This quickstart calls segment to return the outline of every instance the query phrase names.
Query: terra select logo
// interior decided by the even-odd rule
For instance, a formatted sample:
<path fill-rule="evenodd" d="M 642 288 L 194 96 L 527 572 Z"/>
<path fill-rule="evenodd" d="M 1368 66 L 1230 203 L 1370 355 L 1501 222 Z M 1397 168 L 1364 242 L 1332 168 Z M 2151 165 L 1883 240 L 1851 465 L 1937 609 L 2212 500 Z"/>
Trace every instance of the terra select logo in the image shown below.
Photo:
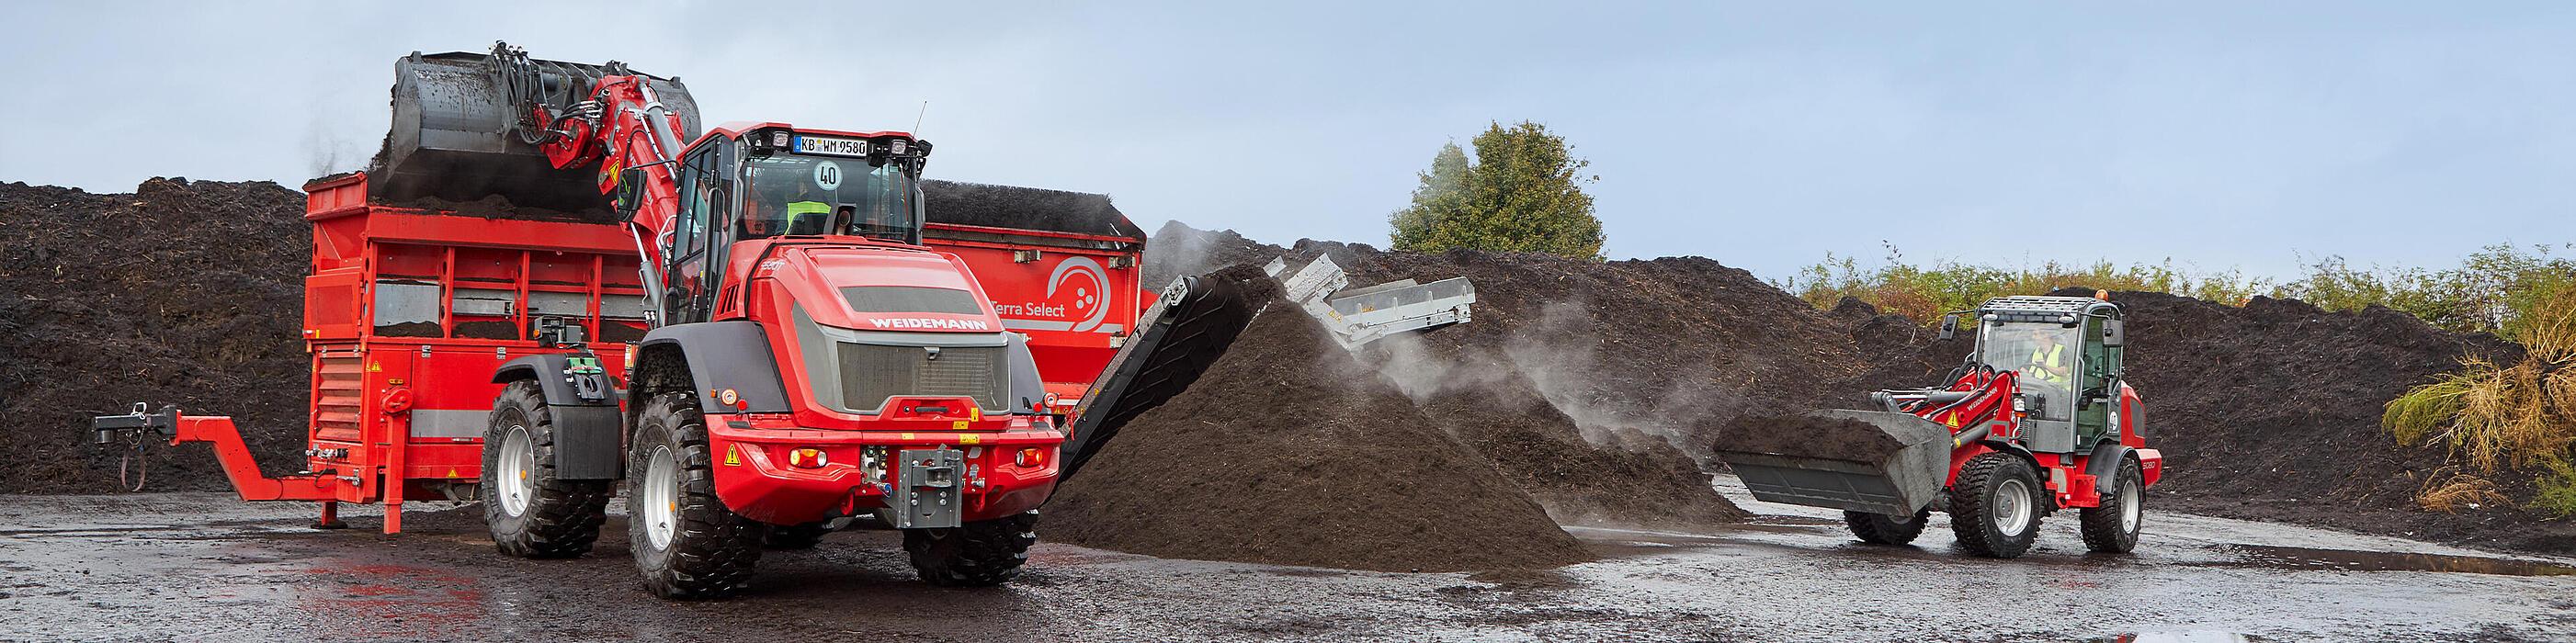
<path fill-rule="evenodd" d="M 1118 332 L 1125 329 L 1119 324 L 1103 324 L 1108 315 L 1109 282 L 1104 268 L 1093 257 L 1067 255 L 1059 260 L 1049 278 L 1042 300 L 1022 303 L 997 303 L 996 312 L 1005 318 L 1004 326 L 1015 329 L 1085 332 Z"/>

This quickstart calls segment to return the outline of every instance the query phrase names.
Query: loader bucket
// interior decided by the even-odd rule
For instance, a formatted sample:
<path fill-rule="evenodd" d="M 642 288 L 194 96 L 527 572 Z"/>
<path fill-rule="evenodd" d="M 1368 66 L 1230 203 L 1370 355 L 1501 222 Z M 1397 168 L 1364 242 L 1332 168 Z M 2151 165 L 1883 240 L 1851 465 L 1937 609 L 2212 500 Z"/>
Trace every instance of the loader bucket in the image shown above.
<path fill-rule="evenodd" d="M 1879 411 L 1827 410 L 1779 418 L 1764 424 L 1765 432 L 1726 436 L 1718 442 L 1716 455 L 1733 469 L 1755 498 L 1767 502 L 1832 508 L 1888 515 L 1911 515 L 1931 502 L 1945 485 L 1953 433 L 1946 427 L 1911 414 Z"/>
<path fill-rule="evenodd" d="M 426 55 L 416 52 L 397 60 L 391 103 L 392 123 L 381 149 L 368 168 L 371 202 L 406 205 L 426 198 L 468 203 L 497 195 L 518 206 L 573 211 L 603 209 L 608 203 L 595 168 L 558 170 L 528 138 L 512 130 L 521 109 L 519 99 L 503 85 L 503 68 L 524 60 L 536 80 L 532 97 L 548 105 L 567 105 L 587 98 L 600 77 L 636 74 L 621 64 L 589 65 L 530 59 L 497 59 L 493 55 L 459 52 Z M 681 115 L 683 142 L 694 139 L 699 129 L 697 107 L 679 80 L 647 76 L 647 83 L 664 105 Z"/>

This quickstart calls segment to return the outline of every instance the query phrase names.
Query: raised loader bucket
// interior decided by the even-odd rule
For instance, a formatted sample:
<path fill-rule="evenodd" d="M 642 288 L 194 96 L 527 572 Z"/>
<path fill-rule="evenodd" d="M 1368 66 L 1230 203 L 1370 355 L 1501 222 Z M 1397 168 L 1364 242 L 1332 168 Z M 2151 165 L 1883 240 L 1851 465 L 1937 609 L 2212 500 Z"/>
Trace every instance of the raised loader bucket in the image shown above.
<path fill-rule="evenodd" d="M 599 187 L 598 169 L 557 170 L 531 141 L 532 136 L 515 128 L 524 98 L 552 106 L 566 106 L 588 98 L 599 77 L 637 74 L 620 63 L 589 65 L 531 59 L 505 47 L 494 54 L 455 52 L 425 55 L 417 52 L 397 60 L 391 103 L 392 125 L 369 169 L 370 201 L 400 205 L 427 198 L 470 203 L 496 194 L 519 206 L 578 211 L 604 208 L 609 201 Z M 644 76 L 661 104 L 681 115 L 683 143 L 696 137 L 700 127 L 694 101 L 679 80 Z"/>
<path fill-rule="evenodd" d="M 1948 428 L 1911 414 L 1879 411 L 1825 410 L 1776 419 L 1757 432 L 1732 432 L 1719 441 L 1716 455 L 1733 469 L 1756 499 L 1767 502 L 1823 507 L 1889 515 L 1910 515 L 1930 503 L 1945 484 L 1953 435 Z"/>

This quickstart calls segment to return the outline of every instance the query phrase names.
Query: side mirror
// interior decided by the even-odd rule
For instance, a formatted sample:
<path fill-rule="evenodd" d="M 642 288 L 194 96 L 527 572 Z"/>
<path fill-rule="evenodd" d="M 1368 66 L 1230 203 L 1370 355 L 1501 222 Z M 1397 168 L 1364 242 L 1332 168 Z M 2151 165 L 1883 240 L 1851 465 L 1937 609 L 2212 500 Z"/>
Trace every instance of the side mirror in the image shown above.
<path fill-rule="evenodd" d="M 1961 319 L 1961 315 L 1957 313 L 1944 314 L 1939 324 L 1937 339 L 1947 341 L 1955 338 L 1958 325 Z"/>
<path fill-rule="evenodd" d="M 639 168 L 628 168 L 620 171 L 616 188 L 613 197 L 613 203 L 616 210 L 627 213 L 632 213 L 640 207 L 645 173 Z"/>
<path fill-rule="evenodd" d="M 2107 347 L 2115 347 L 2124 346 L 2125 340 L 2124 321 L 2116 319 L 2104 320 L 2102 344 Z"/>

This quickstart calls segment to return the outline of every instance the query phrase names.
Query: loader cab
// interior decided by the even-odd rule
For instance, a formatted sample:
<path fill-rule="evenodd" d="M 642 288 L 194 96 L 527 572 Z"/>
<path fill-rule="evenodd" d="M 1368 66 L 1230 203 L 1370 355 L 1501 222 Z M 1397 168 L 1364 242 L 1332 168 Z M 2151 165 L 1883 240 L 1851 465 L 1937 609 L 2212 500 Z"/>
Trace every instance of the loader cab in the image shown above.
<path fill-rule="evenodd" d="M 665 252 L 668 287 L 661 318 L 668 324 L 710 320 L 732 255 L 743 242 L 787 238 L 920 245 L 925 216 L 918 178 L 931 146 L 899 131 L 867 133 L 801 129 L 777 123 L 724 125 L 710 131 L 683 153 L 674 172 L 678 202 Z"/>
<path fill-rule="evenodd" d="M 1978 322 L 1977 349 L 1970 359 L 2000 372 L 2014 372 L 2029 426 L 2021 433 L 2032 451 L 2065 453 L 2083 450 L 2111 435 L 2124 355 L 2124 325 L 2119 307 L 2101 299 L 2073 297 L 2008 297 L 1991 300 L 1971 313 Z"/>

